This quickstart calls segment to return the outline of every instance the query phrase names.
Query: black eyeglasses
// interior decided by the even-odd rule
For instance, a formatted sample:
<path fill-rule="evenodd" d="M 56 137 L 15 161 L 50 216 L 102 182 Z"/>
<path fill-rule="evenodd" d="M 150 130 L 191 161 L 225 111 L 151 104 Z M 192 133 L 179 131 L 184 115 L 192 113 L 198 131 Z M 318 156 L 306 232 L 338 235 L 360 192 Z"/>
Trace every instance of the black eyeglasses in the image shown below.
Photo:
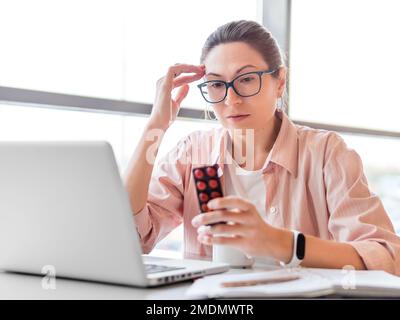
<path fill-rule="evenodd" d="M 196 86 L 199 88 L 202 95 L 205 100 L 210 103 L 217 103 L 221 102 L 226 98 L 229 87 L 232 87 L 236 94 L 242 97 L 250 97 L 255 95 L 259 93 L 261 89 L 262 81 L 261 76 L 264 74 L 272 74 L 276 72 L 279 68 L 272 70 L 256 71 L 247 73 L 240 75 L 229 82 L 226 82 L 222 80 L 213 80 L 207 81 Z"/>

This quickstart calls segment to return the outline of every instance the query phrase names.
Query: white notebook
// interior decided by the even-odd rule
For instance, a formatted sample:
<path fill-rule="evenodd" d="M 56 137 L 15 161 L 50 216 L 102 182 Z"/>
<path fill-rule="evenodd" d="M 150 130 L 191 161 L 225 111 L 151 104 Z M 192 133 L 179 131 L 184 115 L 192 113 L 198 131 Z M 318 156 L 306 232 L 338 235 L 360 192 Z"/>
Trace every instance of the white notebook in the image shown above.
<path fill-rule="evenodd" d="M 227 274 L 207 276 L 196 280 L 186 292 L 188 298 L 196 299 L 217 298 L 283 298 L 320 297 L 330 295 L 365 297 L 400 297 L 400 277 L 392 275 L 383 271 L 361 271 L 349 270 L 301 268 L 292 270 L 284 269 L 252 273 L 238 274 Z M 283 282 L 234 287 L 223 287 L 221 284 L 228 281 L 246 281 L 284 275 L 289 273 L 297 275 L 298 279 Z"/>

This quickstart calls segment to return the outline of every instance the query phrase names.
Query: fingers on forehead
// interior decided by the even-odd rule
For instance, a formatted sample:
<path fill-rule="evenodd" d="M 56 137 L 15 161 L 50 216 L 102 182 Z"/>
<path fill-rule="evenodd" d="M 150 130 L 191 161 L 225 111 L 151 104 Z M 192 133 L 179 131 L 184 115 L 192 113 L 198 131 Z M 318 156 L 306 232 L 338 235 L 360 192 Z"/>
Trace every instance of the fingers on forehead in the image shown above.
<path fill-rule="evenodd" d="M 169 71 L 172 73 L 179 74 L 183 72 L 185 72 L 200 73 L 204 71 L 198 67 L 199 66 L 184 64 L 178 64 L 180 65 L 175 65 L 170 67 Z"/>

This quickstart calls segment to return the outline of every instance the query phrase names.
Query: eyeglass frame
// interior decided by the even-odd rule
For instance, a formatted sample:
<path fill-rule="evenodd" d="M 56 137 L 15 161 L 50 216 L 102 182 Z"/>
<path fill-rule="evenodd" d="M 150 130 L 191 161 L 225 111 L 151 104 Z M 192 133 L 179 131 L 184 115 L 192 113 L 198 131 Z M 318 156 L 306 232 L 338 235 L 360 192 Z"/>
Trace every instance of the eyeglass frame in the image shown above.
<path fill-rule="evenodd" d="M 257 95 L 261 90 L 262 82 L 262 78 L 260 77 L 264 74 L 272 74 L 279 70 L 279 67 L 272 70 L 254 71 L 249 72 L 239 75 L 229 82 L 228 82 L 221 80 L 209 80 L 197 85 L 203 97 L 208 103 L 215 104 L 224 101 L 228 93 L 229 88 L 232 87 L 232 88 L 236 94 L 242 97 L 249 97 Z M 249 95 L 241 95 L 236 89 L 233 84 L 234 81 L 243 76 L 249 74 L 257 74 L 259 77 L 260 83 L 258 91 L 256 93 Z M 222 83 L 224 84 L 226 89 L 224 97 L 220 100 L 215 102 L 211 102 L 205 98 L 201 87 L 210 82 L 217 82 Z"/>

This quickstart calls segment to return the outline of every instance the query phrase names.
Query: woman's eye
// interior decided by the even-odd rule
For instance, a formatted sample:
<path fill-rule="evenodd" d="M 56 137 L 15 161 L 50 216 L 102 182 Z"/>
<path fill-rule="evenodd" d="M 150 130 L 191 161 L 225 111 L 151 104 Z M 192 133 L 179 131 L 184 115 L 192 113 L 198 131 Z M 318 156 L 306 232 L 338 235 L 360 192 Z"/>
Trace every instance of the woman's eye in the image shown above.
<path fill-rule="evenodd" d="M 245 77 L 241 79 L 241 82 L 250 82 L 254 80 L 254 77 L 250 76 L 249 77 Z"/>
<path fill-rule="evenodd" d="M 215 89 L 221 88 L 223 85 L 222 83 L 214 83 L 210 85 L 212 86 L 211 87 Z"/>

